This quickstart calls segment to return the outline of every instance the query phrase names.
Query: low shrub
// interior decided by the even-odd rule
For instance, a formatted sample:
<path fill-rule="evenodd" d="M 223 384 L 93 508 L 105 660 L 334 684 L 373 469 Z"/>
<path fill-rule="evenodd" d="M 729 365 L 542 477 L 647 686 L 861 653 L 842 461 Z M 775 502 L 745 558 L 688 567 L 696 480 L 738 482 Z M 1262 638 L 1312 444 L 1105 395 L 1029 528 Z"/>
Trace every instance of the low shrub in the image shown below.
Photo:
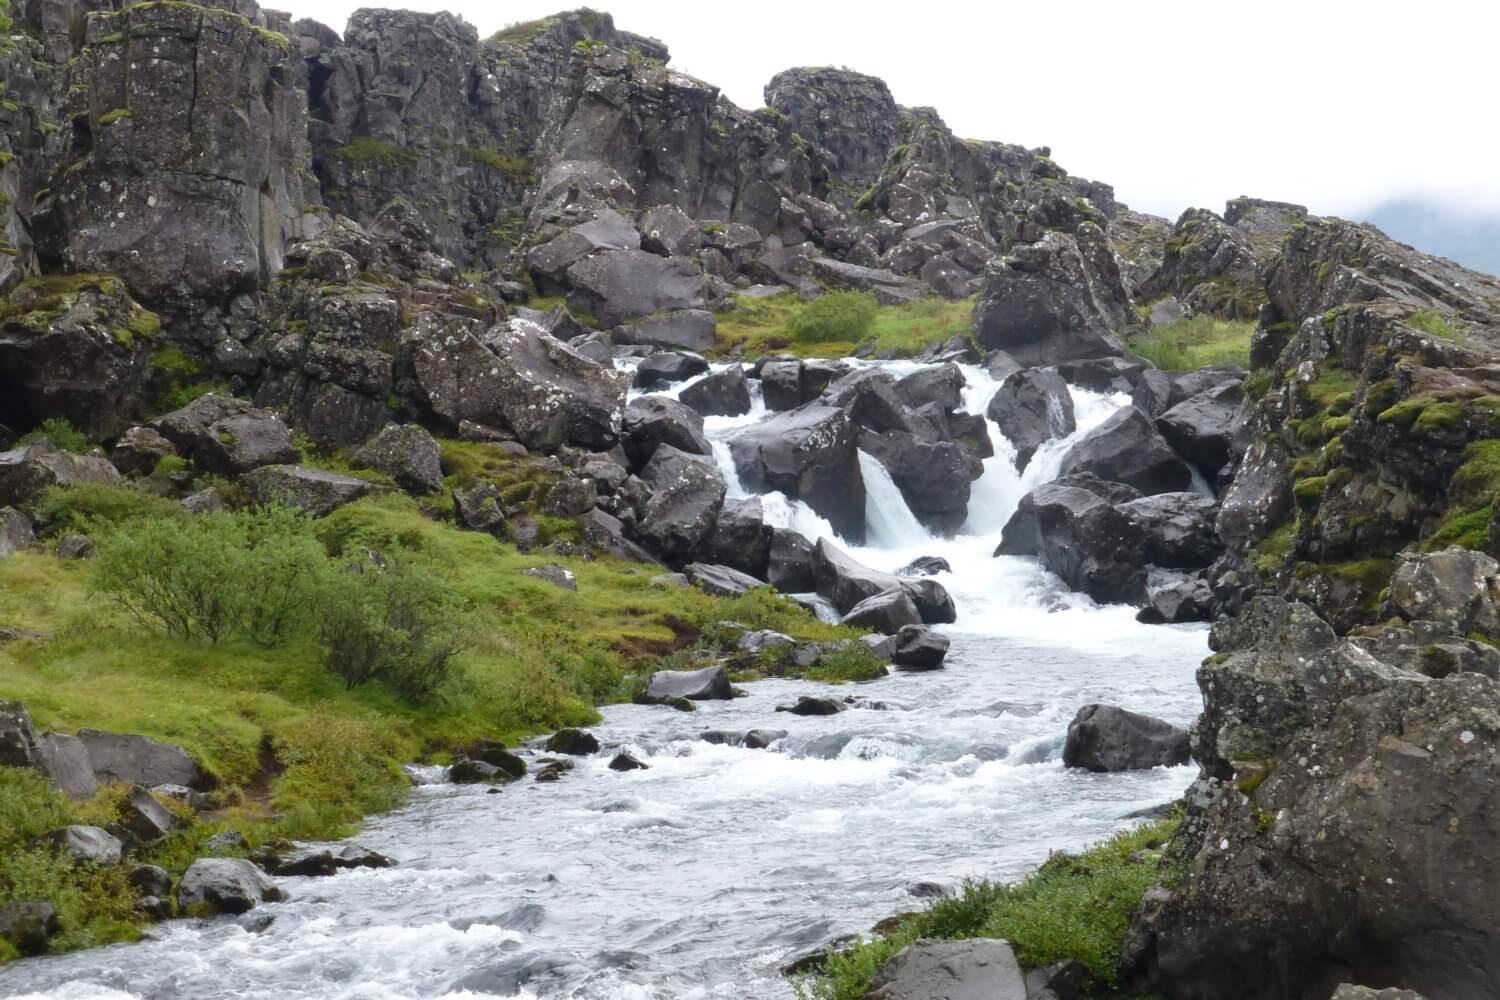
<path fill-rule="evenodd" d="M 61 450 L 79 454 L 86 453 L 92 448 L 92 444 L 85 434 L 75 429 L 67 420 L 59 418 L 48 418 L 35 430 L 22 437 L 22 444 L 30 444 L 44 441 Z"/>
<path fill-rule="evenodd" d="M 790 316 L 786 324 L 787 331 L 795 340 L 806 343 L 857 342 L 865 338 L 870 331 L 879 308 L 878 302 L 868 293 L 847 291 L 828 293 L 812 301 Z"/>

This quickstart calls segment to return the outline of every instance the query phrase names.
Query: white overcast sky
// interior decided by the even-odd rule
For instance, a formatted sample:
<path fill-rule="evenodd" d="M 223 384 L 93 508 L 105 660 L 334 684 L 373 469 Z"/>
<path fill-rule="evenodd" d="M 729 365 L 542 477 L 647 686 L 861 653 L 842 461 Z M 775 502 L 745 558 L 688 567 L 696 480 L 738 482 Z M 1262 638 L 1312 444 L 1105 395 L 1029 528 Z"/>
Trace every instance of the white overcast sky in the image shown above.
<path fill-rule="evenodd" d="M 1388 198 L 1420 194 L 1475 213 L 1500 214 L 1500 2 L 1481 0 L 1388 3 L 1384 0 L 1260 0 L 1009 2 L 825 3 L 770 0 L 731 4 L 672 0 L 594 0 L 591 6 L 612 13 L 619 28 L 657 37 L 670 45 L 673 67 L 712 83 L 742 107 L 760 107 L 764 83 L 778 71 L 797 65 L 842 65 L 883 78 L 903 106 L 931 105 L 960 136 L 1051 147 L 1055 159 L 1071 173 L 1113 183 L 1118 198 L 1139 209 L 1173 217 L 1190 204 L 1222 210 L 1225 199 L 1241 194 L 1301 202 L 1321 214 L 1354 215 Z M 507 24 L 569 9 L 555 0 L 410 0 L 401 7 L 458 12 L 485 36 Z M 268 5 L 318 19 L 341 32 L 356 4 L 345 0 L 267 0 Z"/>

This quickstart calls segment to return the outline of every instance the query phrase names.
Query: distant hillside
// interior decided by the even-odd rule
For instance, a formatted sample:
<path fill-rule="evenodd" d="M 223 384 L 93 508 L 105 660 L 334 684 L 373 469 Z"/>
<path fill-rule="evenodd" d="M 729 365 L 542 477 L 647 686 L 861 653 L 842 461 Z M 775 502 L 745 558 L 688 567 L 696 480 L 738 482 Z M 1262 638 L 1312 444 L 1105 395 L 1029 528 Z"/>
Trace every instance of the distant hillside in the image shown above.
<path fill-rule="evenodd" d="M 1500 214 L 1473 214 L 1458 212 L 1437 203 L 1414 198 L 1386 202 L 1365 214 L 1362 220 L 1375 224 L 1392 237 L 1426 252 L 1449 258 L 1468 267 L 1500 275 Z"/>

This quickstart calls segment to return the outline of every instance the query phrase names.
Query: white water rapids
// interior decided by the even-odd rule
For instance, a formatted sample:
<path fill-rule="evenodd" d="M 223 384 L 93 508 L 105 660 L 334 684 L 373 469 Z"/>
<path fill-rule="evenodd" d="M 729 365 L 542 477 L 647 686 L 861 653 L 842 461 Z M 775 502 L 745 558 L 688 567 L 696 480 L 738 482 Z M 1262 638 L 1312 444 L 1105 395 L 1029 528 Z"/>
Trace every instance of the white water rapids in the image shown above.
<path fill-rule="evenodd" d="M 1053 478 L 1071 440 L 1047 444 L 1017 476 L 1010 446 L 991 423 L 996 452 L 973 489 L 968 523 L 952 540 L 933 537 L 916 521 L 881 465 L 864 455 L 870 544 L 849 551 L 865 564 L 889 572 L 924 554 L 946 558 L 954 571 L 939 577 L 958 605 L 946 669 L 839 688 L 779 679 L 751 684 L 746 699 L 703 703 L 695 714 L 631 705 L 609 707 L 595 732 L 607 749 L 554 784 L 519 783 L 492 795 L 483 786 L 421 785 L 401 809 L 372 820 L 357 842 L 400 860 L 397 868 L 282 881 L 292 898 L 241 918 L 163 923 L 142 943 L 16 963 L 0 969 L 0 996 L 160 1000 L 384 1000 L 521 997 L 539 1000 L 788 1000 L 796 995 L 778 968 L 810 949 L 922 904 L 909 892 L 913 882 L 1019 877 L 1054 850 L 1076 848 L 1120 829 L 1128 813 L 1176 798 L 1191 779 L 1188 767 L 1102 776 L 1063 769 L 1059 757 L 1068 721 L 1085 702 L 1109 702 L 1186 725 L 1200 708 L 1192 673 L 1207 649 L 1203 628 L 1139 626 L 1128 607 L 1097 607 L 1025 558 L 991 557 L 1002 527 L 1027 489 Z M 777 714 L 775 704 L 815 693 L 854 694 L 886 703 L 819 719 Z M 768 518 L 815 538 L 833 533 L 809 508 L 774 494 L 763 497 Z M 697 738 L 703 730 L 786 729 L 790 735 L 767 751 L 712 745 Z M 760 401 L 745 418 L 708 418 L 706 428 L 733 492 L 743 493 L 722 441 L 766 414 Z M 1123 400 L 1074 390 L 1079 436 L 1104 420 Z M 983 369 L 966 366 L 965 408 L 982 413 L 997 384 Z M 651 769 L 618 774 L 605 767 L 616 746 L 630 747 Z M 886 365 L 899 375 L 920 367 L 903 361 Z"/>

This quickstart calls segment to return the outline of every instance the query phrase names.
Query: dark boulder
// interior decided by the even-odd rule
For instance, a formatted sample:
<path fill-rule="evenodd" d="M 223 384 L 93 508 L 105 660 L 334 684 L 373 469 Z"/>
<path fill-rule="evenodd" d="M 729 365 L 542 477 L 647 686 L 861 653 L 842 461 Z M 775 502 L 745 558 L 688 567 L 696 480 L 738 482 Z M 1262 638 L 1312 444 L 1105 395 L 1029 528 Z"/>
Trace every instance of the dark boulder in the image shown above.
<path fill-rule="evenodd" d="M 589 756 L 600 751 L 600 741 L 589 731 L 573 728 L 565 728 L 554 733 L 544 745 L 547 752 L 580 756 Z"/>
<path fill-rule="evenodd" d="M 716 320 L 713 313 L 703 310 L 682 310 L 648 317 L 637 322 L 616 328 L 612 336 L 616 344 L 676 349 L 698 352 L 712 349 L 716 342 Z"/>
<path fill-rule="evenodd" d="M 896 572 L 898 576 L 930 576 L 953 571 L 947 560 L 941 557 L 924 556 L 916 559 Z"/>
<path fill-rule="evenodd" d="M 0 942 L 4 942 L 21 955 L 32 956 L 44 954 L 47 950 L 51 939 L 63 929 L 56 910 L 50 903 L 43 901 L 13 901 L 0 906 Z"/>
<path fill-rule="evenodd" d="M 646 563 L 655 561 L 650 554 L 625 536 L 623 524 L 612 515 L 596 507 L 583 515 L 579 521 L 582 540 L 587 545 L 622 560 Z"/>
<path fill-rule="evenodd" d="M 983 288 L 975 309 L 975 338 L 982 350 L 1003 350 L 1023 366 L 1051 365 L 1070 360 L 1123 354 L 1126 348 L 1118 333 L 1137 324 L 1109 242 L 1097 228 L 1086 224 L 1087 231 L 1072 235 L 1050 230 L 1038 242 L 1016 246 L 1007 257 L 995 259 L 986 270 Z"/>
<path fill-rule="evenodd" d="M 1015 449 L 1015 465 L 1018 470 L 1023 470 L 1039 447 L 1052 439 L 1065 437 L 1076 429 L 1073 401 L 1066 382 L 1055 371 L 1033 368 L 1015 372 L 1006 378 L 987 405 L 986 415 L 998 425 L 1002 433 Z"/>
<path fill-rule="evenodd" d="M 865 490 L 858 458 L 858 442 L 855 428 L 844 411 L 823 405 L 813 405 L 794 412 L 778 415 L 744 430 L 729 441 L 731 454 L 746 489 L 756 492 L 779 491 L 794 499 L 801 499 L 828 520 L 838 534 L 856 545 L 863 542 L 865 534 L 864 512 Z"/>
<path fill-rule="evenodd" d="M 454 784 L 505 783 L 516 780 L 518 776 L 497 765 L 482 760 L 458 759 L 450 766 L 447 773 L 447 780 Z"/>
<path fill-rule="evenodd" d="M 607 764 L 610 770 L 621 772 L 649 769 L 649 765 L 640 760 L 627 750 L 622 750 Z"/>
<path fill-rule="evenodd" d="M 894 635 L 908 625 L 920 625 L 922 618 L 909 594 L 900 587 L 894 587 L 863 600 L 842 617 L 842 624 L 857 627 L 871 629 L 886 635 Z"/>
<path fill-rule="evenodd" d="M 660 444 L 641 473 L 641 480 L 652 490 L 635 528 L 641 538 L 656 551 L 668 557 L 683 556 L 695 550 L 711 531 L 717 519 L 727 491 L 725 481 L 716 466 L 707 458 L 691 455 L 668 444 Z"/>
<path fill-rule="evenodd" d="M 1162 435 L 1171 446 L 1195 465 L 1211 483 L 1215 480 L 1219 472 L 1231 459 L 1236 421 L 1244 400 L 1244 394 L 1240 382 L 1226 383 L 1198 394 L 1174 406 L 1157 419 L 1156 424 Z"/>
<path fill-rule="evenodd" d="M 1089 471 L 1102 479 L 1128 484 L 1148 495 L 1159 493 L 1185 491 L 1192 482 L 1192 474 L 1187 464 L 1174 452 L 1147 416 L 1132 405 L 1124 408 L 1076 442 L 1064 457 L 1060 469 L 1061 476 Z"/>
<path fill-rule="evenodd" d="M 638 363 L 634 378 L 635 387 L 643 389 L 654 389 L 690 379 L 709 370 L 708 362 L 700 355 L 684 351 L 660 351 L 649 355 Z"/>
<path fill-rule="evenodd" d="M 775 710 L 801 716 L 826 716 L 838 714 L 847 710 L 847 706 L 834 698 L 804 695 L 799 697 L 795 703 L 787 705 L 778 705 Z"/>
<path fill-rule="evenodd" d="M 739 597 L 752 590 L 765 585 L 763 581 L 727 566 L 702 563 L 691 563 L 684 567 L 684 572 L 690 581 L 706 593 L 714 596 L 730 598 Z"/>
<path fill-rule="evenodd" d="M 1487 554 L 1456 546 L 1451 546 L 1443 550 L 1405 559 L 1396 568 L 1390 584 L 1390 604 L 1393 612 L 1409 620 L 1435 622 L 1462 636 L 1477 632 L 1486 635 L 1500 634 L 1500 563 Z"/>
<path fill-rule="evenodd" d="M 200 791 L 210 791 L 216 786 L 216 780 L 206 772 L 181 748 L 138 735 L 116 734 L 83 728 L 77 735 L 86 748 L 91 766 L 100 780 L 150 787 L 165 784 L 179 785 Z"/>
<path fill-rule="evenodd" d="M 1071 589 L 1082 591 L 1101 603 L 1143 604 L 1145 599 L 1144 531 L 1104 498 L 1082 487 L 1053 483 L 1039 487 L 1024 497 L 1006 528 L 996 555 L 1037 555 L 1045 568 L 1058 575 Z"/>
<path fill-rule="evenodd" d="M 891 660 L 896 669 L 906 671 L 921 671 L 938 669 L 942 666 L 951 644 L 948 638 L 923 625 L 906 625 L 896 635 L 896 643 Z"/>
<path fill-rule="evenodd" d="M 1158 585 L 1155 581 L 1151 583 L 1146 606 L 1139 611 L 1136 620 L 1148 624 L 1178 624 L 1213 620 L 1216 603 L 1213 591 L 1204 580 L 1190 577 L 1173 581 L 1164 585 Z"/>
<path fill-rule="evenodd" d="M 124 475 L 136 478 L 150 475 L 164 458 L 178 455 L 176 447 L 158 432 L 148 427 L 140 426 L 130 428 L 117 440 L 110 454 L 111 463 Z"/>
<path fill-rule="evenodd" d="M 0 508 L 15 508 L 25 514 L 34 514 L 47 488 L 55 486 L 65 487 L 86 483 L 112 483 L 120 481 L 120 474 L 109 461 L 100 455 L 76 455 L 56 449 L 47 444 L 39 443 L 19 447 L 10 451 L 0 453 Z"/>
<path fill-rule="evenodd" d="M 570 266 L 566 273 L 572 290 L 569 298 L 599 318 L 605 326 L 614 326 L 629 320 L 667 310 L 699 309 L 705 304 L 708 286 L 702 269 L 689 258 L 665 258 L 642 250 L 622 250 L 597 254 Z"/>
<path fill-rule="evenodd" d="M 727 566 L 756 578 L 766 580 L 774 529 L 765 523 L 762 502 L 758 497 L 743 498 L 726 498 L 712 529 L 700 547 L 699 557 L 707 562 Z"/>
<path fill-rule="evenodd" d="M 659 444 L 667 444 L 685 453 L 705 456 L 712 455 L 712 446 L 703 433 L 703 418 L 696 411 L 669 397 L 657 395 L 647 395 L 635 399 L 627 406 L 624 417 L 622 445 L 634 468 L 638 469 L 648 463 Z"/>
<path fill-rule="evenodd" d="M 930 442 L 901 431 L 874 432 L 866 430 L 860 433 L 860 448 L 876 459 L 890 475 L 913 514 L 924 524 L 941 533 L 952 534 L 966 521 L 972 481 L 982 476 L 983 465 L 958 445 L 948 442 Z"/>
<path fill-rule="evenodd" d="M 740 745 L 748 749 L 767 749 L 778 740 L 783 739 L 788 735 L 787 731 L 781 730 L 755 729 L 745 733 Z"/>
<path fill-rule="evenodd" d="M 147 844 L 154 843 L 166 837 L 177 825 L 176 817 L 147 790 L 138 786 L 129 791 L 119 810 L 120 822 L 125 829 L 138 843 Z"/>
<path fill-rule="evenodd" d="M 316 850 L 303 850 L 289 856 L 267 856 L 262 861 L 268 873 L 280 877 L 331 877 L 342 871 L 358 869 L 382 869 L 396 866 L 396 862 L 389 857 L 356 845 L 351 844 L 336 852 L 330 849 Z"/>
<path fill-rule="evenodd" d="M 801 534 L 790 529 L 773 527 L 768 552 L 765 580 L 782 593 L 805 593 L 813 591 L 816 586 L 816 556 L 813 544 Z"/>
<path fill-rule="evenodd" d="M 699 700 L 731 700 L 734 696 L 733 689 L 724 668 L 715 666 L 693 671 L 658 671 L 653 674 L 642 697 L 645 703 L 663 703 L 674 699 Z"/>
<path fill-rule="evenodd" d="M 539 513 L 559 518 L 575 518 L 594 508 L 598 498 L 594 480 L 564 476 L 547 489 L 538 506 Z"/>
<path fill-rule="evenodd" d="M 921 369 L 900 379 L 896 385 L 897 394 L 913 409 L 935 403 L 943 412 L 952 412 L 961 408 L 966 379 L 961 369 L 956 364 L 948 363 Z"/>
<path fill-rule="evenodd" d="M 279 504 L 292 507 L 312 517 L 323 517 L 369 493 L 373 487 L 369 481 L 299 465 L 265 465 L 247 472 L 240 481 L 253 501 L 260 505 Z"/>
<path fill-rule="evenodd" d="M 1132 394 L 1132 403 L 1149 416 L 1155 418 L 1190 398 L 1232 382 L 1241 384 L 1246 376 L 1245 370 L 1235 366 L 1211 366 L 1206 368 L 1183 372 L 1172 372 L 1155 369 L 1149 369 L 1141 373 Z"/>
<path fill-rule="evenodd" d="M 1063 756 L 1064 765 L 1099 772 L 1111 772 L 1186 764 L 1190 758 L 1189 735 L 1186 731 L 1161 720 L 1107 705 L 1092 704 L 1082 707 L 1069 725 Z"/>
<path fill-rule="evenodd" d="M 300 457 L 291 429 L 273 411 L 257 408 L 243 400 L 212 392 L 148 425 L 168 440 L 200 470 L 223 475 L 239 475 L 261 466 L 296 463 Z"/>
<path fill-rule="evenodd" d="M 456 489 L 453 493 L 454 518 L 459 527 L 467 530 L 486 532 L 499 538 L 505 535 L 506 515 L 498 488 L 491 483 L 485 482 L 466 489 Z"/>
<path fill-rule="evenodd" d="M 353 462 L 356 468 L 368 468 L 387 473 L 403 490 L 418 495 L 437 493 L 442 487 L 441 448 L 431 434 L 419 426 L 389 424 L 354 453 Z"/>
<path fill-rule="evenodd" d="M 527 772 L 527 766 L 524 759 L 507 749 L 505 745 L 497 741 L 480 741 L 469 746 L 465 752 L 466 756 L 497 768 L 514 778 L 524 777 Z"/>
<path fill-rule="evenodd" d="M 185 912 L 209 914 L 243 914 L 264 903 L 282 901 L 286 896 L 258 867 L 248 860 L 228 858 L 203 858 L 194 862 L 183 876 L 177 891 L 179 909 Z"/>
<path fill-rule="evenodd" d="M 945 588 L 932 579 L 903 577 L 873 570 L 855 560 L 824 537 L 815 545 L 815 580 L 817 593 L 828 600 L 842 614 L 847 614 L 861 602 L 891 589 L 903 589 L 912 599 L 924 624 L 952 623 L 956 618 L 956 610 Z"/>
<path fill-rule="evenodd" d="M 1141 359 L 1108 356 L 1062 362 L 1051 368 L 1069 384 L 1101 393 L 1132 393 L 1139 379 L 1152 368 L 1151 364 Z"/>
<path fill-rule="evenodd" d="M 775 411 L 793 410 L 805 402 L 802 379 L 804 363 L 799 360 L 781 361 L 770 361 L 761 366 L 759 374 L 763 399 L 768 410 Z"/>
<path fill-rule="evenodd" d="M 679 394 L 680 401 L 704 416 L 740 416 L 750 411 L 752 402 L 747 380 L 742 366 L 733 364 L 723 371 L 710 375 L 684 388 Z"/>
<path fill-rule="evenodd" d="M 1208 566 L 1223 552 L 1223 546 L 1214 530 L 1218 507 L 1214 499 L 1195 492 L 1157 494 L 1120 504 L 1118 510 L 1144 531 L 1146 561 L 1161 567 L 1194 569 Z"/>

